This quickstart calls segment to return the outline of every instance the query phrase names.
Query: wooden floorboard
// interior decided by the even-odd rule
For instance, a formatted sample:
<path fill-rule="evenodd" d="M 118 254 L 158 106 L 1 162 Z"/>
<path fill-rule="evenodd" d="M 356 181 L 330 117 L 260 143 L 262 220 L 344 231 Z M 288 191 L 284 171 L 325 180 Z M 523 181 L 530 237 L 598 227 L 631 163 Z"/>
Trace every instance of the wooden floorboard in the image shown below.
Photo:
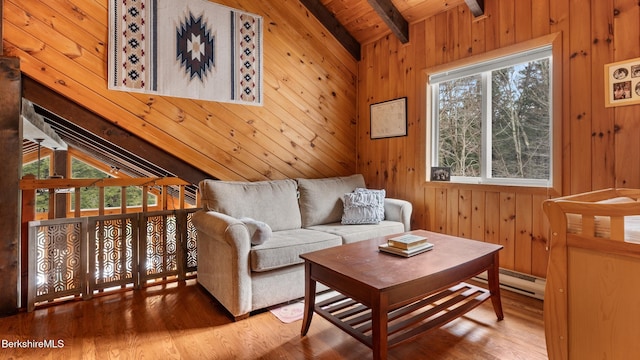
<path fill-rule="evenodd" d="M 301 320 L 285 325 L 268 311 L 255 314 L 245 320 L 233 322 L 219 304 L 193 279 L 184 283 L 172 283 L 98 297 L 87 301 L 76 301 L 40 309 L 30 313 L 22 313 L 0 319 L 0 359 L 207 359 L 349 359 L 358 360 L 371 358 L 371 350 L 316 314 L 306 337 L 300 338 Z M 389 359 L 403 360 L 408 359 L 547 359 L 542 318 L 542 301 L 503 291 L 504 320 L 498 322 L 489 301 L 439 329 L 390 350 Z M 43 349 L 32 348 L 24 349 L 7 347 L 8 343 L 28 340 L 37 342 L 53 340 L 54 344 L 61 340 L 65 347 Z"/>

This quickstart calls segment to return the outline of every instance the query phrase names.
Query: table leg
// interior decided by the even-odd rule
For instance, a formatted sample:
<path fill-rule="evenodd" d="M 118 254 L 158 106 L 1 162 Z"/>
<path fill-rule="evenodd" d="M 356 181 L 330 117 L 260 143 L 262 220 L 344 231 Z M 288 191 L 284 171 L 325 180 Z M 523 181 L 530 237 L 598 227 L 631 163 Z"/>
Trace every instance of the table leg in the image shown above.
<path fill-rule="evenodd" d="M 372 340 L 373 360 L 387 360 L 388 344 L 388 299 L 386 294 L 381 294 L 379 298 L 374 303 L 371 310 L 372 312 Z"/>
<path fill-rule="evenodd" d="M 488 282 L 491 298 L 492 304 L 498 320 L 503 320 L 504 316 L 501 301 L 500 289 L 499 280 L 499 255 L 497 251 L 494 255 L 493 264 L 488 270 Z"/>
<path fill-rule="evenodd" d="M 316 285 L 316 281 L 311 279 L 311 264 L 305 261 L 305 289 L 304 310 L 304 314 L 301 331 L 301 336 L 305 336 L 309 329 L 311 322 L 314 310 L 315 305 Z"/>

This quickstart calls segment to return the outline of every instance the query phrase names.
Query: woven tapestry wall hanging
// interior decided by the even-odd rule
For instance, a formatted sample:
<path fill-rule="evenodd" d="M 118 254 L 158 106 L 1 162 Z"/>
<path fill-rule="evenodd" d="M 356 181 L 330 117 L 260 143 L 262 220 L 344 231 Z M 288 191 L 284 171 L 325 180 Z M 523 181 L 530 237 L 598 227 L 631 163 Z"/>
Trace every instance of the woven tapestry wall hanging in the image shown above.
<path fill-rule="evenodd" d="M 109 89 L 213 101 L 237 103 L 251 105 L 262 105 L 262 17 L 204 0 L 109 0 Z"/>

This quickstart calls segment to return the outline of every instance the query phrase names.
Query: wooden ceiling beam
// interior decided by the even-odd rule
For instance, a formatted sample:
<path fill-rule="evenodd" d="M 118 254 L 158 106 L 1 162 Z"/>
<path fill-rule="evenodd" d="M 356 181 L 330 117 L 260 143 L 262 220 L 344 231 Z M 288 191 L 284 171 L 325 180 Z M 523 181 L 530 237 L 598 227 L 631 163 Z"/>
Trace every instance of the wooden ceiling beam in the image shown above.
<path fill-rule="evenodd" d="M 484 0 L 465 0 L 466 3 L 474 17 L 476 17 L 480 16 L 484 14 Z"/>
<path fill-rule="evenodd" d="M 341 44 L 358 62 L 361 57 L 361 45 L 320 1 L 321 0 L 299 0 L 309 11 Z"/>
<path fill-rule="evenodd" d="M 398 9 L 394 6 L 391 0 L 368 0 L 369 3 L 396 36 L 402 43 L 407 43 L 409 40 L 409 28 L 407 20 L 402 15 Z"/>

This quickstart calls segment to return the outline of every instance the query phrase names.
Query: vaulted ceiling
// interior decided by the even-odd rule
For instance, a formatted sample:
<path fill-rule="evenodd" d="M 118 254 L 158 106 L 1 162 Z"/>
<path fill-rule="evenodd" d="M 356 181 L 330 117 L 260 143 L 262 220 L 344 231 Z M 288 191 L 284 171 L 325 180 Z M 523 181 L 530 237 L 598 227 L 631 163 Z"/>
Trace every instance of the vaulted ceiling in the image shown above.
<path fill-rule="evenodd" d="M 360 49 L 362 45 L 376 40 L 388 34 L 398 37 L 401 42 L 406 43 L 410 37 L 408 24 L 419 21 L 466 3 L 475 17 L 483 14 L 484 0 L 299 0 L 309 11 L 310 15 L 318 19 L 356 59 L 360 60 Z M 67 111 L 78 107 L 70 102 L 68 104 L 61 98 L 54 101 L 45 101 L 55 98 L 55 94 L 45 94 L 42 87 L 28 79 L 25 96 L 32 96 L 41 102 L 50 102 L 54 104 L 67 104 L 58 109 L 51 109 L 43 103 L 36 107 L 38 112 L 55 131 L 72 145 L 100 159 L 104 162 L 129 171 L 132 176 L 154 176 L 175 175 L 194 183 L 208 175 L 191 168 L 184 169 L 174 167 L 179 161 L 163 161 L 169 157 L 164 154 L 154 156 L 155 160 L 162 159 L 159 163 L 153 163 L 154 159 L 148 159 L 153 147 L 139 143 L 130 144 L 133 135 L 112 135 L 120 132 L 115 130 L 106 130 L 106 125 L 94 119 L 93 115 L 78 114 L 79 110 Z M 24 153 L 35 151 L 37 145 L 31 141 L 24 141 Z M 79 122 L 84 125 L 94 124 L 95 129 L 78 127 Z"/>
<path fill-rule="evenodd" d="M 480 16 L 483 12 L 484 0 L 301 0 L 311 13 L 320 20 L 355 58 L 359 59 L 360 46 L 378 39 L 390 32 L 396 36 L 404 43 L 409 42 L 408 24 L 424 19 L 466 3 L 474 16 Z"/>

